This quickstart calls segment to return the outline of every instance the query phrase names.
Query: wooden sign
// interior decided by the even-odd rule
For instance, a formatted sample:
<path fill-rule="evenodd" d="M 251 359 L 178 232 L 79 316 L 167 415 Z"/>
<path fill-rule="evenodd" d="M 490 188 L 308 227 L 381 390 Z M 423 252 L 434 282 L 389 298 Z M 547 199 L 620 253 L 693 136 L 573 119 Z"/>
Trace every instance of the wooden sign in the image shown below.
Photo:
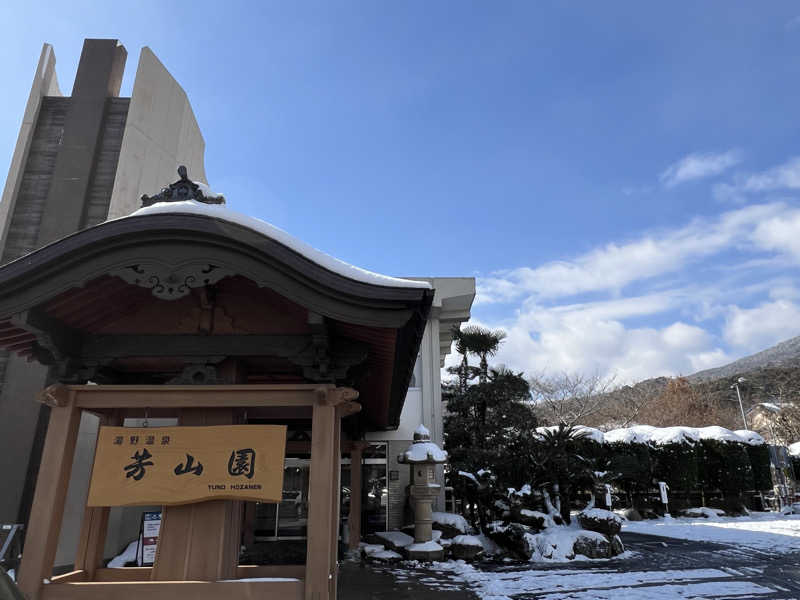
<path fill-rule="evenodd" d="M 219 499 L 247 500 L 276 503 L 281 502 L 287 426 L 271 425 L 231 425 L 233 426 L 140 428 L 100 427 L 87 505 L 92 506 L 164 505 L 184 504 Z"/>

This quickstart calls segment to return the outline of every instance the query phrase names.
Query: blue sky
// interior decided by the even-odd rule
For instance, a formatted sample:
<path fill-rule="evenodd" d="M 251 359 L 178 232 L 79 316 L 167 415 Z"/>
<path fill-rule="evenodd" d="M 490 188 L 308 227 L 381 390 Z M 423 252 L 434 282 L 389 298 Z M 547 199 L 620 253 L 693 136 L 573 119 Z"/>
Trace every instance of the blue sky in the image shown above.
<path fill-rule="evenodd" d="M 206 169 L 211 187 L 225 193 L 231 208 L 263 218 L 345 261 L 391 275 L 476 276 L 480 292 L 473 311 L 475 321 L 510 332 L 498 360 L 527 372 L 578 371 L 614 374 L 622 381 L 693 371 L 723 363 L 800 333 L 800 285 L 796 276 L 800 252 L 800 119 L 800 6 L 790 2 L 673 2 L 669 3 L 461 2 L 140 2 L 6 5 L 0 45 L 0 171 L 6 172 L 42 41 L 54 44 L 61 90 L 69 94 L 83 37 L 118 37 L 130 52 L 122 95 L 130 94 L 139 48 L 148 44 L 187 91 L 207 142 Z"/>

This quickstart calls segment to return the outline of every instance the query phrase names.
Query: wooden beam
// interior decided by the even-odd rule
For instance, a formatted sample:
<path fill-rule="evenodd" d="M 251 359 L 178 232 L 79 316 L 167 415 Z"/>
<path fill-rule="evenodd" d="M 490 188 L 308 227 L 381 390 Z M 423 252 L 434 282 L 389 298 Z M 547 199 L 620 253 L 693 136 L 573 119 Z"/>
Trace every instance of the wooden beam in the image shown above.
<path fill-rule="evenodd" d="M 329 389 L 335 393 L 330 396 L 340 401 L 348 400 L 357 395 L 357 391 L 346 388 L 337 388 L 332 384 L 277 384 L 249 385 L 217 385 L 203 386 L 183 385 L 177 386 L 83 385 L 67 386 L 68 389 L 75 392 L 75 402 L 78 407 L 89 409 L 112 408 L 147 408 L 156 406 L 160 407 L 187 408 L 301 406 L 313 406 L 317 393 L 328 394 Z"/>
<path fill-rule="evenodd" d="M 82 582 L 88 580 L 88 575 L 86 571 L 79 569 L 57 576 L 55 576 L 50 579 L 50 583 L 54 584 L 72 582 Z"/>
<path fill-rule="evenodd" d="M 168 582 L 122 582 L 100 583 L 95 582 L 51 584 L 42 586 L 41 600 L 185 600 L 218 600 L 222 598 L 229 600 L 251 600 L 256 598 L 266 600 L 303 600 L 304 586 L 303 581 L 225 581 L 209 582 L 187 581 L 170 581 Z"/>
<path fill-rule="evenodd" d="M 12 324 L 34 335 L 39 345 L 49 351 L 55 360 L 59 360 L 67 356 L 76 354 L 81 345 L 82 333 L 64 326 L 61 322 L 54 319 L 40 310 L 34 308 L 17 313 L 11 317 Z"/>
<path fill-rule="evenodd" d="M 237 578 L 296 578 L 302 580 L 305 575 L 305 565 L 239 565 L 237 568 Z"/>
<path fill-rule="evenodd" d="M 20 568 L 19 587 L 28 600 L 39 600 L 43 579 L 51 577 L 63 516 L 64 508 L 80 421 L 81 410 L 71 401 L 67 406 L 52 407 L 33 501 L 28 526 L 24 554 Z"/>
<path fill-rule="evenodd" d="M 66 406 L 71 396 L 71 393 L 67 386 L 59 383 L 49 386 L 40 392 L 38 397 L 38 401 L 49 406 L 54 407 Z"/>
<path fill-rule="evenodd" d="M 100 568 L 95 571 L 94 581 L 99 582 L 123 582 L 150 581 L 152 571 L 152 567 L 122 567 L 120 568 Z"/>
<path fill-rule="evenodd" d="M 295 578 L 301 580 L 305 577 L 305 565 L 238 565 L 236 571 L 236 577 L 240 579 L 249 578 Z M 120 568 L 101 568 L 96 570 L 94 581 L 99 582 L 134 582 L 139 581 L 143 582 L 151 580 L 152 567 L 124 567 Z"/>
<path fill-rule="evenodd" d="M 107 358 L 130 357 L 158 357 L 219 355 L 224 356 L 267 356 L 294 357 L 313 345 L 311 335 L 206 335 L 179 334 L 175 335 L 100 335 L 87 337 L 79 354 L 83 359 L 101 360 Z"/>

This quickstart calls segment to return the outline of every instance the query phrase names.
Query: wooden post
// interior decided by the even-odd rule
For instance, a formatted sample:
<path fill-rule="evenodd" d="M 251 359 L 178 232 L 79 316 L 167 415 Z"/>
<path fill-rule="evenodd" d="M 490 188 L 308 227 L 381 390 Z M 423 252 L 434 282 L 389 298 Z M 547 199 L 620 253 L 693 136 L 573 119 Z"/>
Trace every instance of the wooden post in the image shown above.
<path fill-rule="evenodd" d="M 30 517 L 18 582 L 19 587 L 28 600 L 38 600 L 44 578 L 51 578 L 61 527 L 65 502 L 79 428 L 81 412 L 74 404 L 71 395 L 63 405 L 52 406 Z"/>
<path fill-rule="evenodd" d="M 235 578 L 238 563 L 242 518 L 242 502 L 227 500 L 215 500 L 195 504 L 164 507 L 161 527 L 154 565 L 151 574 L 151 580 L 158 581 L 202 580 L 209 581 Z M 181 425 L 215 425 L 232 424 L 236 421 L 233 409 L 184 409 L 181 414 Z"/>
<path fill-rule="evenodd" d="M 96 570 L 102 566 L 110 509 L 109 507 L 85 507 L 75 561 L 75 570 L 85 570 L 87 581 L 93 581 Z M 115 411 L 110 415 L 101 415 L 99 426 L 121 426 L 122 422 L 120 411 Z"/>
<path fill-rule="evenodd" d="M 330 479 L 331 492 L 331 531 L 329 563 L 329 598 L 335 599 L 336 595 L 338 576 L 338 539 L 340 516 L 341 482 L 341 418 L 337 413 L 334 422 L 333 463 L 333 468 Z"/>
<path fill-rule="evenodd" d="M 359 547 L 361 536 L 362 496 L 362 462 L 363 450 L 366 444 L 354 443 L 351 451 L 350 492 L 350 508 L 348 521 L 349 531 L 349 550 L 356 551 Z"/>
<path fill-rule="evenodd" d="M 335 578 L 331 568 L 331 560 L 329 556 L 332 548 L 333 517 L 334 499 L 331 479 L 337 462 L 334 458 L 341 450 L 335 446 L 337 437 L 336 430 L 337 419 L 335 401 L 331 401 L 330 394 L 321 389 L 317 401 L 313 407 L 312 422 L 312 438 L 309 495 L 308 531 L 305 588 L 305 600 L 328 600 L 336 597 L 331 595 L 330 581 Z"/>

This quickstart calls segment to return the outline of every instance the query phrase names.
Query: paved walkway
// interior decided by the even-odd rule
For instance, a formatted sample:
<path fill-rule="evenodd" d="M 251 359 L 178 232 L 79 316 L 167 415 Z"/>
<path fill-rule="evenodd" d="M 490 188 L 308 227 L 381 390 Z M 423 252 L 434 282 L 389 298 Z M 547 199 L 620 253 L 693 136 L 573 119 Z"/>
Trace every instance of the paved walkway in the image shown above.
<path fill-rule="evenodd" d="M 756 598 L 768 600 L 800 599 L 800 551 L 790 554 L 777 554 L 724 544 L 689 541 L 623 532 L 622 537 L 629 554 L 626 558 L 600 562 L 580 561 L 552 564 L 482 563 L 465 578 L 452 573 L 398 565 L 389 567 L 363 566 L 359 563 L 344 563 L 340 577 L 340 599 L 345 600 L 467 600 L 479 598 L 478 592 L 487 590 L 499 577 L 507 595 L 517 600 L 594 600 L 600 598 L 666 599 L 671 598 Z"/>
<path fill-rule="evenodd" d="M 339 576 L 339 592 L 338 596 L 340 600 L 472 600 L 478 597 L 469 591 L 468 585 L 453 575 L 434 572 L 421 567 L 410 569 L 401 565 L 391 566 L 366 565 L 357 561 L 345 561 L 340 565 Z"/>

